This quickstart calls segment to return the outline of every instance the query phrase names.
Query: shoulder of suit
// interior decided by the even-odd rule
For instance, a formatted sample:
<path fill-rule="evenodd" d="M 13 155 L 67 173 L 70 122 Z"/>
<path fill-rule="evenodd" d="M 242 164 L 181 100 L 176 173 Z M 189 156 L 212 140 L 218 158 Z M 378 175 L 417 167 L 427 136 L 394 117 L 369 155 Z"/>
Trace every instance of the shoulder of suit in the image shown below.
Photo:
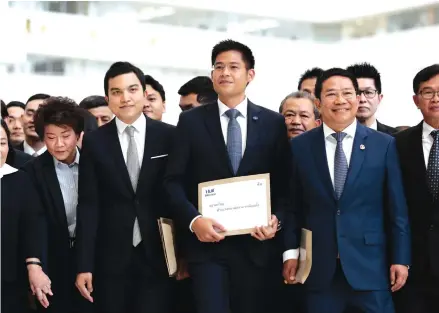
<path fill-rule="evenodd" d="M 422 128 L 422 124 L 420 127 L 419 123 L 418 125 L 414 126 L 411 127 L 402 131 L 400 131 L 394 134 L 394 136 L 397 140 L 399 139 L 403 139 L 409 137 L 418 130 L 420 130 L 417 128 L 421 127 Z"/>

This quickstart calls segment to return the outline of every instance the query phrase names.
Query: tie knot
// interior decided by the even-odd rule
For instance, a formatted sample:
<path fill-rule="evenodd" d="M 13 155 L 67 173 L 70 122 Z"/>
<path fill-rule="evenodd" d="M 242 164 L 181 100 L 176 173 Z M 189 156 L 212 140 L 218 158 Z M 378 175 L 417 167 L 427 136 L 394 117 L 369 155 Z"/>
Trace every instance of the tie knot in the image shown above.
<path fill-rule="evenodd" d="M 131 137 L 134 137 L 134 127 L 132 126 L 127 126 L 125 130 L 127 134 Z"/>
<path fill-rule="evenodd" d="M 435 141 L 438 137 L 439 131 L 439 130 L 433 130 L 430 134 Z"/>
<path fill-rule="evenodd" d="M 342 142 L 342 141 L 345 137 L 347 134 L 343 132 L 335 132 L 337 133 L 333 133 L 332 135 L 336 140 L 338 142 Z"/>
<path fill-rule="evenodd" d="M 235 119 L 239 116 L 240 112 L 236 109 L 230 109 L 225 112 L 225 113 L 228 118 L 229 116 L 229 119 Z"/>

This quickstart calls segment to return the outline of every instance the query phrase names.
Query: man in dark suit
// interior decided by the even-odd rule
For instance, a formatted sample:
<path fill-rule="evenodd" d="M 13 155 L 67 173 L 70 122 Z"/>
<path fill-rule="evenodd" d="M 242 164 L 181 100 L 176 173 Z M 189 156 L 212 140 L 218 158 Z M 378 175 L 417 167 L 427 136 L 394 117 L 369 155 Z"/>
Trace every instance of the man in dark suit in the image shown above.
<path fill-rule="evenodd" d="M 397 294 L 396 304 L 398 312 L 405 313 L 438 312 L 439 308 L 439 204 L 437 187 L 439 183 L 437 160 L 439 156 L 439 139 L 437 135 L 439 127 L 439 64 L 435 64 L 420 71 L 415 77 L 413 83 L 414 94 L 413 98 L 416 105 L 423 115 L 424 121 L 417 125 L 396 135 L 397 148 L 399 153 L 411 224 L 412 233 L 413 259 L 410 276 L 406 287 Z"/>
<path fill-rule="evenodd" d="M 54 294 L 48 312 L 70 313 L 85 313 L 92 312 L 92 304 L 85 300 L 75 287 L 76 271 L 76 253 L 74 244 L 76 224 L 76 210 L 78 195 L 77 187 L 78 185 L 79 151 L 77 147 L 80 136 L 84 129 L 84 112 L 72 99 L 57 97 L 47 98 L 45 105 L 38 110 L 35 116 L 35 125 L 36 131 L 47 148 L 47 151 L 27 164 L 23 169 L 28 172 L 42 201 L 47 222 L 47 236 L 45 244 L 48 256 L 47 265 L 48 272 L 52 281 Z"/>
<path fill-rule="evenodd" d="M 350 66 L 346 69 L 356 77 L 358 82 L 360 95 L 359 106 L 357 114 L 357 118 L 360 123 L 375 130 L 391 135 L 394 135 L 397 131 L 396 129 L 381 123 L 376 118 L 376 112 L 383 97 L 380 74 L 375 67 L 367 63 L 363 63 Z"/>
<path fill-rule="evenodd" d="M 282 213 L 288 205 L 289 192 L 288 187 L 289 150 L 284 119 L 281 115 L 256 105 L 249 101 L 245 94 L 246 87 L 254 78 L 254 58 L 250 49 L 241 43 L 229 40 L 218 43 L 213 49 L 211 60 L 213 65 L 212 78 L 215 89 L 219 97 L 218 101 L 181 113 L 177 128 L 177 134 L 165 178 L 165 184 L 173 209 L 173 217 L 180 229 L 182 236 L 182 248 L 189 265 L 189 273 L 193 280 L 194 293 L 198 312 L 208 313 L 217 312 L 266 312 L 265 274 L 274 246 L 273 238 L 278 228 L 278 221 L 282 220 Z M 268 226 L 255 228 L 252 235 L 233 236 L 225 238 L 219 231 L 223 230 L 222 226 L 212 219 L 201 216 L 198 210 L 198 183 L 231 177 L 252 175 L 269 172 L 271 185 L 272 218 Z"/>
<path fill-rule="evenodd" d="M 161 242 L 157 219 L 167 215 L 162 189 L 162 182 L 173 133 L 174 127 L 151 119 L 143 115 L 142 111 L 146 96 L 144 75 L 141 70 L 127 62 L 117 62 L 112 65 L 105 75 L 104 84 L 106 96 L 110 108 L 116 117 L 111 122 L 84 136 L 79 167 L 79 188 L 77 230 L 78 273 L 76 283 L 82 295 L 90 301 L 95 301 L 98 312 L 170 312 L 172 303 L 172 280 L 169 278 Z"/>
<path fill-rule="evenodd" d="M 301 227 L 312 230 L 313 258 L 312 270 L 306 282 L 308 313 L 341 313 L 349 305 L 370 313 L 394 313 L 390 289 L 395 291 L 401 288 L 407 279 L 410 260 L 410 234 L 407 210 L 395 142 L 392 137 L 369 129 L 356 121 L 359 96 L 358 85 L 354 76 L 348 71 L 335 68 L 324 72 L 316 84 L 316 103 L 323 117 L 324 125 L 291 140 L 294 179 L 293 183 L 294 205 L 284 229 L 285 242 L 287 250 L 284 254 L 284 277 L 287 282 L 294 283 L 298 257 L 299 231 Z M 390 260 L 386 259 L 387 243 L 391 248 Z M 390 230 L 386 232 L 386 220 L 390 220 Z M 391 263 L 389 280 L 389 262 Z"/>

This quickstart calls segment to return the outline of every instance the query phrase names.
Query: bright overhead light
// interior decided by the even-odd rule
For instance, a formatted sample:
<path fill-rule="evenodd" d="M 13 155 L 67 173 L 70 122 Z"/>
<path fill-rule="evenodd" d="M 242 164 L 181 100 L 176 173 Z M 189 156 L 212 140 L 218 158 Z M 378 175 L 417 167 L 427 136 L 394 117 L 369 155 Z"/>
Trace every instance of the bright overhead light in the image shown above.
<path fill-rule="evenodd" d="M 279 22 L 273 19 L 248 19 L 242 22 L 232 22 L 228 23 L 227 27 L 227 31 L 229 32 L 240 33 L 247 33 L 252 32 L 269 29 L 275 28 L 280 26 Z"/>
<path fill-rule="evenodd" d="M 172 7 L 166 6 L 162 6 L 164 7 L 157 7 L 159 8 L 153 7 L 146 7 L 140 10 L 138 14 L 138 19 L 141 20 L 150 20 L 156 18 L 170 16 L 174 14 L 175 14 L 175 9 Z"/>

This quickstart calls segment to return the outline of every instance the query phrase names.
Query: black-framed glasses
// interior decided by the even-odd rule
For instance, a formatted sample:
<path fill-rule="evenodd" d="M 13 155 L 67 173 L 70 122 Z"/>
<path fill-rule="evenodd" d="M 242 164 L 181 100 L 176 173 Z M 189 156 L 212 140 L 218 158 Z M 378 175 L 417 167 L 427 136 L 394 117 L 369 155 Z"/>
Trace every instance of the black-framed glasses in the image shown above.
<path fill-rule="evenodd" d="M 436 94 L 439 98 L 439 90 L 437 91 L 436 91 L 432 89 L 425 89 L 419 92 L 419 93 L 423 99 L 428 100 L 429 100 L 433 99 Z"/>
<path fill-rule="evenodd" d="M 360 90 L 359 92 L 359 95 L 364 94 L 364 95 L 367 99 L 371 99 L 375 97 L 377 95 L 378 91 L 373 89 L 368 89 L 364 90 Z"/>

